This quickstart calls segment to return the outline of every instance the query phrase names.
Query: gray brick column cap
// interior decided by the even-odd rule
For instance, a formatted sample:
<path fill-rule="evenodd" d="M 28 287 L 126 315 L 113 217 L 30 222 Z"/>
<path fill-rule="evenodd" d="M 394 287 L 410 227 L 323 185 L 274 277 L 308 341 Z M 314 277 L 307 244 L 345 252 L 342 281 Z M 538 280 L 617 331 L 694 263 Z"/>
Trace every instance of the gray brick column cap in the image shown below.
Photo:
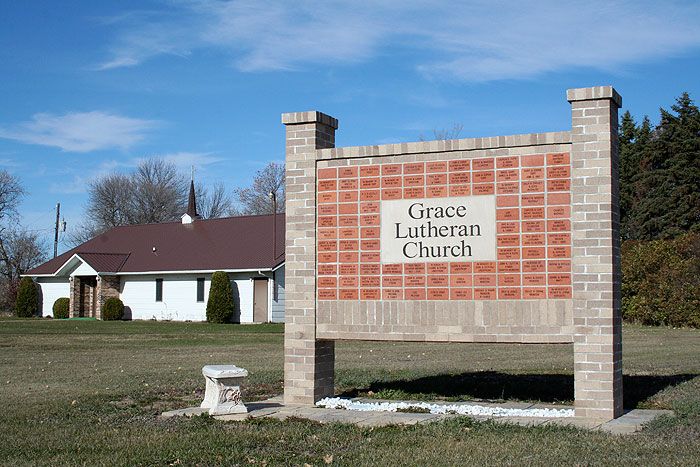
<path fill-rule="evenodd" d="M 281 122 L 286 125 L 291 125 L 311 123 L 320 123 L 331 127 L 334 129 L 338 129 L 338 120 L 335 118 L 318 111 L 307 111 L 305 112 L 299 112 L 283 113 L 281 117 Z"/>
<path fill-rule="evenodd" d="M 597 87 L 579 88 L 571 89 L 567 90 L 567 99 L 569 102 L 590 100 L 597 100 L 610 99 L 616 104 L 618 108 L 622 106 L 622 98 L 612 86 L 595 86 Z"/>

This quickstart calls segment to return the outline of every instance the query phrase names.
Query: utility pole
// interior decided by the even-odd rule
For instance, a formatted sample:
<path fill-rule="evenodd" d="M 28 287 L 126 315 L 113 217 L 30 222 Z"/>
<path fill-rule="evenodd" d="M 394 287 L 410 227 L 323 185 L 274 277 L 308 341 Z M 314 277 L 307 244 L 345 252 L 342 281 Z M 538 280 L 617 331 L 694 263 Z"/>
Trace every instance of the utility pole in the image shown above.
<path fill-rule="evenodd" d="M 59 222 L 60 214 L 60 201 L 56 206 L 56 215 L 55 228 L 54 247 L 53 256 L 54 258 L 58 255 L 57 254 L 59 235 L 59 228 L 60 220 Z"/>

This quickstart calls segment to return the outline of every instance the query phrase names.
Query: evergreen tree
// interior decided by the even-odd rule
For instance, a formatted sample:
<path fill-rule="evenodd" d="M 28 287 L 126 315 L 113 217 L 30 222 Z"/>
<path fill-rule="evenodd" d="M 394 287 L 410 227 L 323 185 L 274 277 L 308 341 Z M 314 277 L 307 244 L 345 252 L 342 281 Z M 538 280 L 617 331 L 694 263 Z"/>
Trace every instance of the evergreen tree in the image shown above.
<path fill-rule="evenodd" d="M 636 164 L 638 173 L 629 177 L 629 173 L 621 177 L 621 185 L 629 185 L 621 189 L 621 206 L 624 192 L 625 213 L 622 226 L 623 238 L 642 239 L 673 238 L 685 232 L 700 230 L 700 113 L 687 92 L 683 93 L 672 107 L 672 112 L 661 108 L 661 121 L 653 132 L 646 120 L 636 132 L 635 146 L 640 145 L 636 155 L 626 155 L 625 167 Z M 621 139 L 621 158 L 625 146 Z"/>
<path fill-rule="evenodd" d="M 233 292 L 228 274 L 222 271 L 217 271 L 212 274 L 211 284 L 206 309 L 206 317 L 208 322 L 215 323 L 225 323 L 230 322 L 234 314 L 234 305 Z"/>
<path fill-rule="evenodd" d="M 39 310 L 39 300 L 37 287 L 33 280 L 29 277 L 24 276 L 20 281 L 16 304 L 16 315 L 19 317 L 27 318 L 35 316 Z"/>
<path fill-rule="evenodd" d="M 639 149 L 636 144 L 639 129 L 636 124 L 630 112 L 626 111 L 621 118 L 618 135 L 620 168 L 619 178 L 620 188 L 620 212 L 622 237 L 627 239 L 625 227 L 628 215 L 634 203 L 634 190 L 633 181 L 639 172 Z"/>

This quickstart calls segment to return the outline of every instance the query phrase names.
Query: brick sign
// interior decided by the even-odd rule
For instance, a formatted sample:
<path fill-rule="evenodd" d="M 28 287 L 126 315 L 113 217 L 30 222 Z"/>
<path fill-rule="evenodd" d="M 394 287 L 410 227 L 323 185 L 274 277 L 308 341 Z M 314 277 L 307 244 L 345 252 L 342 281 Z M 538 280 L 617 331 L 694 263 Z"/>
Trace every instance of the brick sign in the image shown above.
<path fill-rule="evenodd" d="M 455 140 L 334 148 L 337 120 L 319 112 L 283 114 L 287 132 L 285 401 L 307 404 L 333 393 L 334 340 L 367 340 L 516 343 L 573 343 L 577 416 L 608 420 L 621 414 L 621 367 L 617 161 L 617 110 L 622 100 L 610 86 L 569 90 L 567 96 L 572 108 L 571 131 Z"/>
<path fill-rule="evenodd" d="M 318 282 L 317 296 L 319 300 L 469 300 L 571 298 L 571 165 L 569 152 L 440 161 L 358 165 L 349 167 L 317 169 L 318 226 L 317 231 Z"/>

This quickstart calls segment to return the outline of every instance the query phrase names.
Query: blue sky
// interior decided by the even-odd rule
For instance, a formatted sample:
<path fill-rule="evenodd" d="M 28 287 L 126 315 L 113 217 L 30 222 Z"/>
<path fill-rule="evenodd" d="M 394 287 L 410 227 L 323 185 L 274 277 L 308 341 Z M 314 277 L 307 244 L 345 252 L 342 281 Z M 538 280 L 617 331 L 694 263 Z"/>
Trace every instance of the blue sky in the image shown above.
<path fill-rule="evenodd" d="M 129 170 L 143 157 L 159 156 L 173 161 L 187 174 L 191 165 L 197 166 L 197 179 L 206 183 L 223 182 L 231 189 L 248 184 L 257 170 L 284 157 L 284 134 L 280 113 L 316 109 L 340 119 L 337 146 L 373 144 L 412 140 L 457 123 L 463 124 L 462 137 L 564 130 L 570 125 L 570 109 L 564 95 L 567 88 L 611 84 L 622 94 L 624 107 L 640 119 L 646 114 L 656 121 L 659 106 L 669 107 L 680 93 L 688 90 L 695 99 L 700 98 L 700 2 L 602 1 L 472 1 L 456 2 L 393 0 L 339 2 L 179 0 L 99 1 L 0 1 L 0 166 L 19 176 L 29 193 L 20 208 L 22 224 L 51 240 L 54 204 L 60 201 L 69 227 L 79 224 L 89 181 L 111 171 Z"/>

